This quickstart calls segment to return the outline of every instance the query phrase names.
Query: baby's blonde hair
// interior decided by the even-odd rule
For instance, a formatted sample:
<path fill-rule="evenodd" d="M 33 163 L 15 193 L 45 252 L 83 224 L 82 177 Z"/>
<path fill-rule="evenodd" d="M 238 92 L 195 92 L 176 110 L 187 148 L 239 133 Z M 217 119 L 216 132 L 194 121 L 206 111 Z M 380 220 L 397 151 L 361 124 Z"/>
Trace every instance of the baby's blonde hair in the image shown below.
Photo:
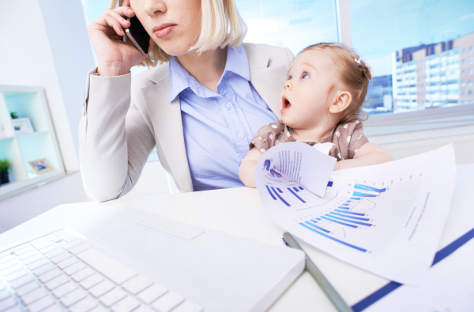
<path fill-rule="evenodd" d="M 338 77 L 348 89 L 352 96 L 352 101 L 343 114 L 340 123 L 345 123 L 359 119 L 365 120 L 369 116 L 362 108 L 367 92 L 369 80 L 372 80 L 372 72 L 370 66 L 362 60 L 360 56 L 355 51 L 344 44 L 336 42 L 337 43 L 320 43 L 312 45 L 302 50 L 300 54 L 308 50 L 320 50 L 327 53 L 333 60 L 336 66 L 336 71 L 339 77 Z"/>
<path fill-rule="evenodd" d="M 201 0 L 201 9 L 202 13 L 201 24 L 201 33 L 195 45 L 189 49 L 194 50 L 198 53 L 218 48 L 223 48 L 229 45 L 233 47 L 237 47 L 241 44 L 246 32 L 246 25 L 238 12 L 233 0 Z M 147 56 L 145 60 L 140 66 L 155 66 L 160 63 L 170 61 L 170 56 L 155 44 L 152 50 Z M 114 10 L 117 6 L 122 6 L 124 0 L 110 0 L 109 8 Z M 133 45 L 127 37 L 125 40 L 128 44 Z"/>

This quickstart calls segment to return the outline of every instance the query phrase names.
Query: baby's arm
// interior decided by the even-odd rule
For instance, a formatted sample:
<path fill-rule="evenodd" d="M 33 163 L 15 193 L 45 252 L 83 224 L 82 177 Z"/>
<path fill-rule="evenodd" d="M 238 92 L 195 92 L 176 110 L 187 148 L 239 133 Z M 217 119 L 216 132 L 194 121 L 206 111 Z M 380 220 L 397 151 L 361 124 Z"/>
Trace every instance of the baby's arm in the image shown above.
<path fill-rule="evenodd" d="M 239 173 L 239 177 L 242 182 L 248 187 L 255 187 L 255 172 L 257 163 L 260 158 L 263 154 L 256 148 L 253 148 L 247 155 L 242 162 L 240 166 Z"/>
<path fill-rule="evenodd" d="M 347 169 L 348 168 L 359 167 L 378 164 L 394 160 L 390 154 L 387 150 L 380 146 L 376 144 L 372 143 L 367 143 L 360 147 L 355 154 L 353 159 L 342 160 L 336 163 L 335 170 Z"/>

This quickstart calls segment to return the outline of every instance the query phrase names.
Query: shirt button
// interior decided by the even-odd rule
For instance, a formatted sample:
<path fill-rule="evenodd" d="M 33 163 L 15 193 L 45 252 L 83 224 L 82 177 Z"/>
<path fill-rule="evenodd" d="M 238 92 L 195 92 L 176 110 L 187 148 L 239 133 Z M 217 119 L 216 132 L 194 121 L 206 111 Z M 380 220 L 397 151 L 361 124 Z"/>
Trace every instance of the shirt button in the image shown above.
<path fill-rule="evenodd" d="M 225 109 L 228 110 L 230 110 L 231 107 L 229 103 L 226 103 L 225 105 Z"/>
<path fill-rule="evenodd" d="M 241 132 L 239 133 L 238 134 L 238 138 L 242 139 L 244 136 L 245 135 Z"/>

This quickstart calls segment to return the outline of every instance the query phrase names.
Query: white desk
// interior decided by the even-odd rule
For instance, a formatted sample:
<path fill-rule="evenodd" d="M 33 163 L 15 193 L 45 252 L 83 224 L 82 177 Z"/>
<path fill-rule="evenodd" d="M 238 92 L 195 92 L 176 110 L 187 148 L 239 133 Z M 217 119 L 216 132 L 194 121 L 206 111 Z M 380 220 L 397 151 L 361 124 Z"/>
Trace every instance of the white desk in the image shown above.
<path fill-rule="evenodd" d="M 115 204 L 123 204 L 138 209 L 161 214 L 177 220 L 200 225 L 281 246 L 283 231 L 269 218 L 262 207 L 258 193 L 255 189 L 243 188 L 236 188 L 214 191 L 152 196 L 130 199 L 119 199 L 102 204 L 94 203 L 84 203 L 61 205 L 0 235 L 0 246 L 10 245 L 12 242 L 47 233 L 64 226 L 77 227 L 77 218 L 83 217 L 104 206 L 111 206 Z M 388 280 L 362 270 L 332 257 L 307 244 L 302 241 L 301 245 L 349 305 L 353 305 L 386 284 Z M 473 192 L 472 181 L 474 174 L 474 164 L 457 166 L 457 179 L 451 209 L 440 244 L 440 249 L 474 227 L 474 209 L 469 195 Z M 273 305 L 269 311 L 335 311 L 334 307 L 310 275 L 306 271 L 295 282 Z M 88 226 L 82 222 L 81 226 Z"/>

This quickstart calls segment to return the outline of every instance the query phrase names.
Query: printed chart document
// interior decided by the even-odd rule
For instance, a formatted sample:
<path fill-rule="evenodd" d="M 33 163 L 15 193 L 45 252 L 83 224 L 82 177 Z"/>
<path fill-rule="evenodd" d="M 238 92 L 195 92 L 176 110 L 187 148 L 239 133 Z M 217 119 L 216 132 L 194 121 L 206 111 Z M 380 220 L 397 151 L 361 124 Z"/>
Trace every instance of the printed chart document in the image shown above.
<path fill-rule="evenodd" d="M 267 212 L 280 227 L 312 245 L 342 260 L 391 280 L 405 284 L 418 284 L 428 271 L 434 258 L 449 209 L 453 192 L 456 174 L 456 167 L 453 146 L 449 145 L 430 152 L 403 159 L 382 164 L 336 171 L 327 176 L 327 168 L 324 162 L 318 162 L 322 158 L 332 158 L 311 148 L 300 149 L 305 143 L 285 143 L 272 148 L 263 154 L 257 165 L 255 180 L 263 205 Z M 279 170 L 299 163 L 302 167 L 291 169 L 300 173 L 289 177 Z M 318 194 L 310 190 L 317 190 L 313 183 L 317 186 L 324 183 L 326 191 Z M 304 161 L 296 161 L 300 157 Z"/>
<path fill-rule="evenodd" d="M 474 306 L 474 284 L 471 279 L 474 275 L 474 267 L 472 264 L 472 258 L 474 254 L 474 240 L 472 239 L 457 250 L 451 255 L 442 261 L 436 264 L 429 270 L 429 274 L 424 278 L 421 284 L 416 286 L 408 285 L 403 285 L 367 308 L 363 312 L 371 312 L 382 311 L 386 312 L 411 311 L 424 311 L 428 312 L 445 311 L 453 312 L 472 311 Z"/>

